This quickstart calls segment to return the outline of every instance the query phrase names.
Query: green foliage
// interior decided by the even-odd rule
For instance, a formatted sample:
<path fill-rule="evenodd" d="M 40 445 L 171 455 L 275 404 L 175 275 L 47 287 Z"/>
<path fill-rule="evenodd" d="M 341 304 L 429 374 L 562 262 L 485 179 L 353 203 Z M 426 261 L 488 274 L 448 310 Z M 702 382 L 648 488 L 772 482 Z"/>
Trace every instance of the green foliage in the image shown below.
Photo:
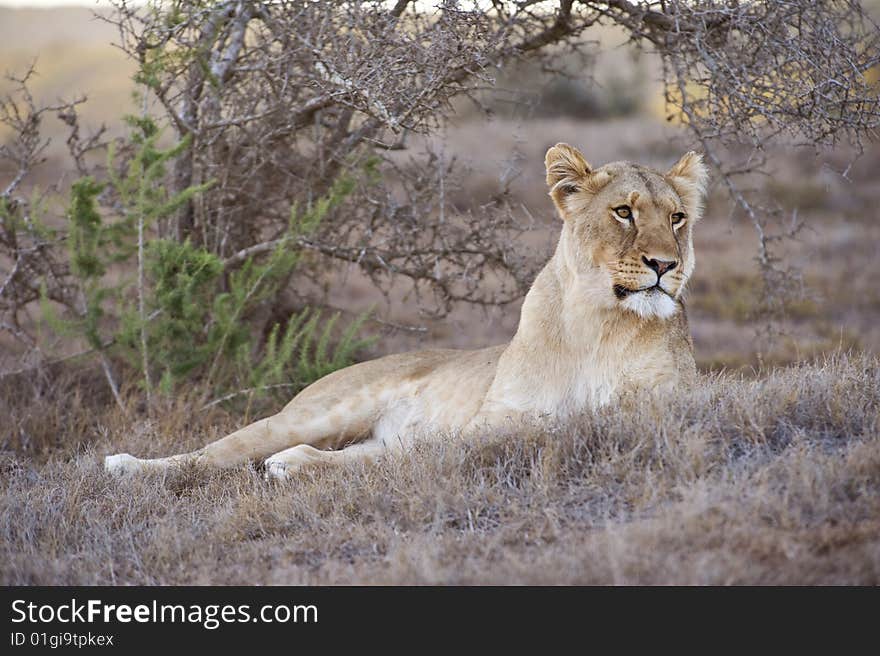
<path fill-rule="evenodd" d="M 245 349 L 239 349 L 236 365 L 244 389 L 254 390 L 257 399 L 275 386 L 284 384 L 283 396 L 289 396 L 291 388 L 301 389 L 326 375 L 353 363 L 355 352 L 374 343 L 374 338 L 360 339 L 358 334 L 371 313 L 365 312 L 354 319 L 331 345 L 340 314 L 336 313 L 328 320 L 322 323 L 320 311 L 307 308 L 290 317 L 283 332 L 279 324 L 274 325 L 264 345 L 262 357 L 255 363 Z"/>
<path fill-rule="evenodd" d="M 352 354 L 359 349 L 372 343 L 372 339 L 362 340 L 356 337 L 370 313 L 363 313 L 347 326 L 330 352 L 330 343 L 334 328 L 340 316 L 337 312 L 327 321 L 319 331 L 320 314 L 316 313 L 310 318 L 303 331 L 305 338 L 297 364 L 298 377 L 302 380 L 313 381 L 350 364 Z"/>
<path fill-rule="evenodd" d="M 104 274 L 106 269 L 101 253 L 105 245 L 106 231 L 97 207 L 96 198 L 104 186 L 96 182 L 90 177 L 86 177 L 72 184 L 70 205 L 67 217 L 69 222 L 68 243 L 72 272 L 82 281 L 98 278 Z"/>
<path fill-rule="evenodd" d="M 171 194 L 165 187 L 168 165 L 190 145 L 186 140 L 165 149 L 158 146 L 160 131 L 150 118 L 129 117 L 131 152 L 120 171 L 115 150 L 110 149 L 107 184 L 85 177 L 72 185 L 67 216 L 67 240 L 71 269 L 80 299 L 78 311 L 61 318 L 43 294 L 44 315 L 49 326 L 61 336 L 79 336 L 98 352 L 111 346 L 139 374 L 146 390 L 169 394 L 184 386 L 202 388 L 205 397 L 239 397 L 239 390 L 249 390 L 249 403 L 269 396 L 269 390 L 282 386 L 286 394 L 352 362 L 355 352 L 371 342 L 357 337 L 368 315 L 361 315 L 340 331 L 338 313 L 323 321 L 320 312 L 307 308 L 267 329 L 265 340 L 257 340 L 255 326 L 260 309 L 278 295 L 294 273 L 302 255 L 298 240 L 313 233 L 325 217 L 351 194 L 357 182 L 353 176 L 341 175 L 327 194 L 303 211 L 293 205 L 288 229 L 269 252 L 225 261 L 200 245 L 156 237 L 156 226 L 189 200 L 211 186 L 211 182 Z M 371 161 L 363 169 L 367 183 L 376 177 L 376 164 Z M 112 199 L 112 212 L 102 212 L 101 201 L 105 194 Z M 133 262 L 139 262 L 143 274 L 132 276 Z M 0 205 L 0 219 L 7 220 L 10 213 Z M 108 281 L 114 264 L 115 285 Z"/>
<path fill-rule="evenodd" d="M 118 175 L 114 166 L 115 150 L 111 142 L 108 169 L 111 183 L 125 209 L 118 236 L 122 238 L 129 237 L 138 220 L 142 220 L 149 225 L 158 220 L 172 215 L 192 198 L 213 186 L 213 181 L 190 187 L 180 192 L 172 194 L 167 191 L 164 185 L 167 173 L 167 165 L 189 147 L 190 139 L 186 138 L 170 148 L 161 149 L 156 145 L 162 133 L 149 117 L 128 117 L 126 121 L 132 129 L 131 141 L 137 147 L 134 156 L 130 159 L 123 175 Z"/>
<path fill-rule="evenodd" d="M 79 287 L 81 300 L 79 317 L 72 318 L 66 326 L 61 318 L 49 313 L 50 323 L 57 327 L 66 328 L 68 333 L 81 333 L 91 347 L 100 350 L 104 342 L 99 328 L 104 314 L 104 303 L 113 290 L 102 285 L 102 278 L 106 272 L 108 264 L 118 258 L 116 250 L 111 247 L 113 226 L 104 225 L 96 200 L 104 187 L 88 176 L 72 184 L 69 209 L 67 214 L 68 224 L 67 240 L 70 257 L 71 271 Z"/>
<path fill-rule="evenodd" d="M 130 260 L 137 250 L 138 224 L 148 225 L 171 214 L 184 202 L 207 187 L 203 185 L 190 188 L 180 193 L 172 194 L 165 190 L 166 164 L 180 153 L 186 142 L 164 150 L 156 146 L 161 133 L 151 119 L 145 118 L 128 120 L 133 130 L 131 138 L 135 151 L 122 175 L 116 174 L 115 149 L 111 148 L 109 156 L 109 184 L 118 199 L 115 205 L 122 210 L 115 212 L 111 221 L 106 221 L 99 208 L 99 198 L 107 186 L 87 176 L 72 184 L 67 214 L 67 243 L 71 270 L 79 298 L 77 310 L 74 316 L 58 317 L 44 297 L 43 305 L 49 325 L 61 335 L 81 335 L 92 348 L 100 351 L 116 340 L 113 331 L 104 325 L 106 315 L 118 316 L 125 313 L 125 293 L 131 288 L 131 281 L 124 280 L 115 286 L 107 283 L 106 274 L 112 265 Z"/>
<path fill-rule="evenodd" d="M 223 271 L 223 265 L 218 257 L 186 242 L 182 244 L 169 240 L 154 240 L 148 244 L 146 251 L 147 270 L 151 284 L 147 300 L 147 313 L 143 320 L 133 306 L 126 314 L 120 334 L 120 344 L 125 346 L 129 360 L 138 370 L 143 368 L 143 343 L 140 336 L 143 330 L 150 359 L 161 364 L 162 386 L 170 392 L 175 382 L 184 378 L 200 365 L 207 357 L 205 345 L 197 346 L 196 336 L 203 331 L 211 301 Z"/>
<path fill-rule="evenodd" d="M 265 258 L 259 261 L 255 255 L 244 259 L 238 268 L 227 272 L 220 259 L 203 249 L 166 240 L 157 242 L 148 250 L 147 269 L 151 287 L 147 345 L 153 359 L 163 363 L 160 390 L 171 391 L 184 382 L 198 381 L 210 395 L 220 396 L 242 389 L 254 390 L 251 399 L 265 397 L 273 385 L 285 384 L 287 394 L 353 361 L 353 353 L 370 342 L 356 337 L 368 315 L 359 317 L 346 328 L 330 350 L 338 315 L 322 323 L 320 313 L 308 308 L 291 316 L 284 325 L 273 324 L 263 345 L 255 343 L 250 319 L 257 310 L 279 294 L 298 264 L 301 254 L 297 239 L 312 233 L 327 214 L 351 193 L 355 182 L 350 178 L 342 176 L 324 198 L 319 199 L 306 213 L 292 209 L 289 229 Z M 130 324 L 128 343 L 135 347 L 138 325 Z"/>

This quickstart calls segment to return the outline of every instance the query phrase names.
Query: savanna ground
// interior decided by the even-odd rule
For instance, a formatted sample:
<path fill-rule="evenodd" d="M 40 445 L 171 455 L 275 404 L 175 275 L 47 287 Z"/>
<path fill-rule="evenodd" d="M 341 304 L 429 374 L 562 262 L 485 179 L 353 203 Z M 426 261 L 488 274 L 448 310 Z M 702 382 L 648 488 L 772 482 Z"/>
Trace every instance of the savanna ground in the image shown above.
<path fill-rule="evenodd" d="M 773 178 L 759 181 L 788 212 L 796 210 L 809 226 L 787 250 L 803 270 L 805 290 L 769 334 L 759 308 L 760 286 L 753 229 L 731 212 L 721 190 L 713 190 L 705 218 L 695 230 L 698 263 L 687 300 L 702 384 L 669 398 L 624 399 L 620 405 L 564 426 L 518 427 L 467 444 L 453 439 L 427 441 L 413 453 L 372 466 L 309 470 L 287 487 L 266 484 L 258 468 L 230 472 L 182 471 L 166 477 L 120 482 L 100 471 L 103 455 L 123 451 L 150 457 L 194 448 L 240 425 L 242 420 L 219 407 L 202 410 L 186 397 L 169 402 L 147 417 L 132 387 L 124 411 L 114 405 L 98 372 L 66 365 L 0 378 L 2 493 L 0 500 L 0 581 L 9 584 L 590 583 L 867 583 L 880 582 L 880 309 L 878 216 L 880 149 L 874 144 L 843 179 L 838 173 L 850 161 L 845 151 L 819 157 L 802 150 L 772 152 Z M 557 231 L 543 187 L 542 159 L 545 147 L 563 139 L 580 147 L 594 164 L 624 158 L 660 167 L 672 163 L 686 146 L 649 99 L 630 115 L 556 116 L 547 111 L 499 113 L 493 121 L 465 111 L 443 136 L 443 148 L 473 169 L 454 193 L 461 204 L 489 202 L 503 181 L 536 224 L 524 245 L 540 258 L 550 251 Z M 76 10 L 46 14 L 0 10 L 0 68 L 15 69 L 40 52 L 43 94 L 92 91 L 92 121 L 111 120 L 128 110 L 125 63 L 104 43 L 112 37 Z M 372 327 L 381 338 L 366 356 L 432 345 L 474 347 L 505 341 L 516 327 L 517 306 L 494 312 L 462 308 L 440 322 L 418 317 L 414 300 L 400 293 L 384 300 L 353 272 L 327 291 L 327 303 L 357 312 L 378 301 L 378 313 L 391 322 L 424 325 L 424 331 L 397 331 L 384 324 Z M 615 96 L 624 107 L 649 71 L 612 49 L 609 70 L 628 71 L 622 86 L 610 78 L 599 97 Z M 3 372 L 17 369 L 12 352 L 1 357 Z M 51 160 L 44 167 L 47 182 L 54 176 Z"/>

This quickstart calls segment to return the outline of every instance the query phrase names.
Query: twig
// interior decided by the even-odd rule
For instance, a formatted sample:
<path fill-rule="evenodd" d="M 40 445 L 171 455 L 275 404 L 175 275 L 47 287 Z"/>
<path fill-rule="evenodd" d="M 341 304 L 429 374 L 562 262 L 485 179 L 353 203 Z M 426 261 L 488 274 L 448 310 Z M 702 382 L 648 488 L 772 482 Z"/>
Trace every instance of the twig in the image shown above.
<path fill-rule="evenodd" d="M 397 330 L 409 332 L 424 333 L 428 332 L 428 328 L 424 326 L 415 326 L 403 324 L 381 319 L 382 318 L 373 317 L 368 320 Z"/>
<path fill-rule="evenodd" d="M 152 386 L 146 329 L 147 320 L 145 314 L 144 248 L 144 219 L 142 211 L 138 217 L 138 306 L 140 325 L 140 336 L 146 398 L 148 411 L 152 406 Z"/>
<path fill-rule="evenodd" d="M 300 385 L 293 383 L 283 383 L 281 384 L 275 384 L 267 386 L 249 388 L 230 393 L 203 405 L 200 409 L 201 412 L 236 397 L 255 392 L 283 388 L 297 387 Z"/>
<path fill-rule="evenodd" d="M 121 398 L 118 387 L 112 372 L 109 361 L 104 353 L 100 351 L 100 358 L 103 370 L 109 386 L 116 402 L 125 415 L 129 414 Z"/>

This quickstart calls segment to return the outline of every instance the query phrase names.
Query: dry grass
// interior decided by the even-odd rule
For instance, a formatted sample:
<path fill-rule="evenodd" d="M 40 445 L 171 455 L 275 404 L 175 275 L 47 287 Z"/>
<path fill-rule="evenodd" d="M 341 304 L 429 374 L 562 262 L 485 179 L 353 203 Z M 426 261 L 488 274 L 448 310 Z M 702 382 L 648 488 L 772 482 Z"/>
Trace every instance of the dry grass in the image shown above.
<path fill-rule="evenodd" d="M 642 583 L 878 584 L 880 569 L 880 359 L 840 355 L 818 364 L 776 370 L 748 380 L 728 375 L 709 375 L 696 390 L 665 399 L 624 399 L 620 405 L 568 425 L 515 429 L 470 443 L 454 439 L 424 444 L 414 452 L 373 466 L 308 470 L 286 488 L 265 483 L 257 469 L 222 472 L 187 470 L 168 477 L 119 482 L 100 471 L 100 456 L 110 451 L 127 450 L 148 455 L 199 444 L 225 428 L 219 417 L 194 419 L 184 405 L 166 409 L 154 423 L 127 420 L 116 409 L 88 418 L 87 444 L 54 449 L 46 460 L 10 453 L 3 460 L 3 494 L 0 503 L 0 580 L 7 584 Z"/>

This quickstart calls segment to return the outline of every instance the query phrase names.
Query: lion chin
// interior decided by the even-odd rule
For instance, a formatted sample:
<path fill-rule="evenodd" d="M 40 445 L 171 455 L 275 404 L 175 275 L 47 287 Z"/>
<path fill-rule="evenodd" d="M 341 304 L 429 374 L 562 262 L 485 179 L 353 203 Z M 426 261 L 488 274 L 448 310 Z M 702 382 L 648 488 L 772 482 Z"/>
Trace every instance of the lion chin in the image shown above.
<path fill-rule="evenodd" d="M 678 305 L 667 293 L 655 288 L 647 290 L 628 294 L 620 303 L 622 307 L 645 319 L 654 318 L 666 319 L 674 315 L 678 309 Z"/>

